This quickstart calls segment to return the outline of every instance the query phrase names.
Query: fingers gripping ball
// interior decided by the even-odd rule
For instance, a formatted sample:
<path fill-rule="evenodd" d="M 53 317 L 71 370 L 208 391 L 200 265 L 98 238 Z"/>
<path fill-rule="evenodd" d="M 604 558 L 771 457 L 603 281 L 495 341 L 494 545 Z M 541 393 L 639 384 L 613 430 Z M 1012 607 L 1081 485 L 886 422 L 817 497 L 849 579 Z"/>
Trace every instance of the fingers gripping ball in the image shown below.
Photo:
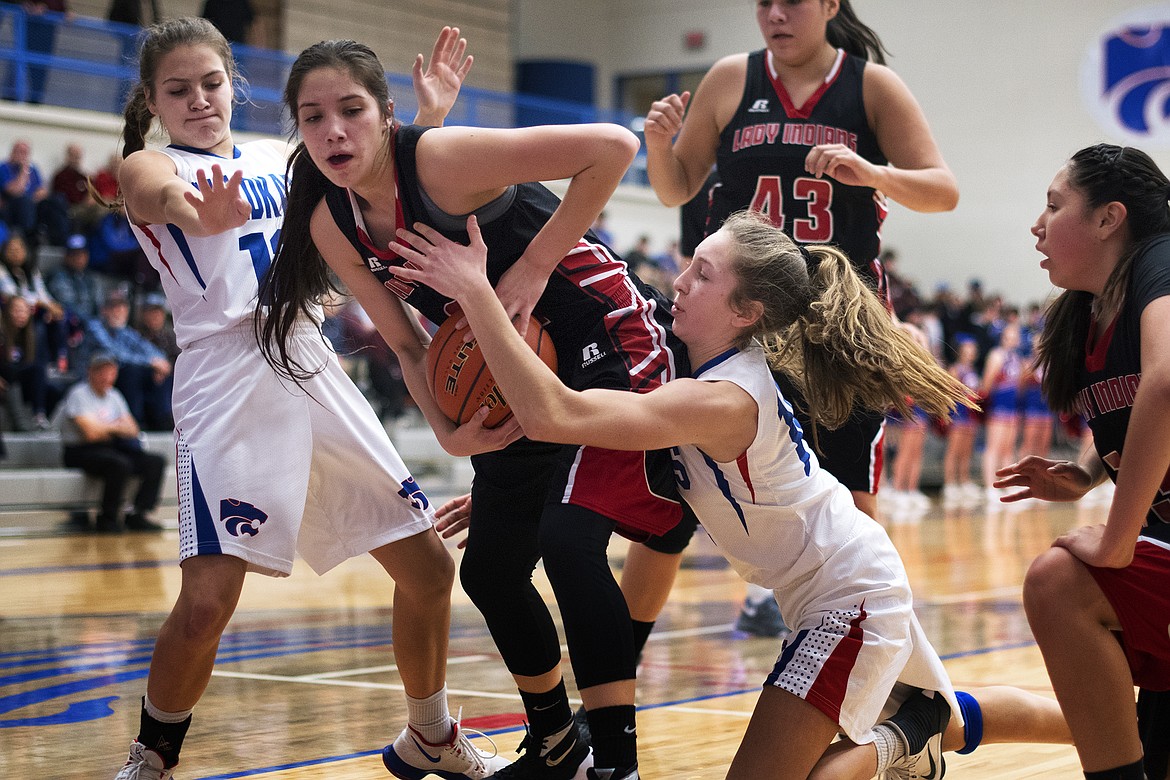
<path fill-rule="evenodd" d="M 484 421 L 484 427 L 495 428 L 511 417 L 512 412 L 490 372 L 474 339 L 465 343 L 462 331 L 456 331 L 455 326 L 460 317 L 456 315 L 448 318 L 435 333 L 427 354 L 428 381 L 439 408 L 449 419 L 460 425 L 468 421 L 482 405 L 491 410 Z M 557 368 L 556 354 L 548 334 L 536 319 L 532 317 L 525 337 L 528 344 L 541 359 L 555 372 Z"/>

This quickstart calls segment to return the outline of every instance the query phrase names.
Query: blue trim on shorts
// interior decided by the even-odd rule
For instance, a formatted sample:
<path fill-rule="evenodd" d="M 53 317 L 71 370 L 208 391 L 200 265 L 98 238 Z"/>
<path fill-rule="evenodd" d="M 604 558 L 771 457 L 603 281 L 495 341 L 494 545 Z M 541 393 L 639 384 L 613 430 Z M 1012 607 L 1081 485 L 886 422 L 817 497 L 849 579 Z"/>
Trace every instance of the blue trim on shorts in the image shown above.
<path fill-rule="evenodd" d="M 214 519 L 207 504 L 205 496 L 200 484 L 194 462 L 192 457 L 191 462 L 191 475 L 196 544 L 196 554 L 221 554 L 222 552 Z"/>

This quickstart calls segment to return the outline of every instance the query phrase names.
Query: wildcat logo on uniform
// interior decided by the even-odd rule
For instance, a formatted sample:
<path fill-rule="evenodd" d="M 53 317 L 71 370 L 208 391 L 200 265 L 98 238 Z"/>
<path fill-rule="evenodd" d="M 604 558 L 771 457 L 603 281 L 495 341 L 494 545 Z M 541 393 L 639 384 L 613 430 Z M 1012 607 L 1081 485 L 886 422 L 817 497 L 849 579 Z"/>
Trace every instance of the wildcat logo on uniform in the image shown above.
<path fill-rule="evenodd" d="M 225 529 L 233 536 L 238 537 L 242 534 L 249 536 L 255 536 L 259 533 L 260 527 L 269 517 L 266 513 L 249 503 L 233 499 L 222 499 L 220 503 L 220 519 L 225 525 Z"/>
<path fill-rule="evenodd" d="M 399 496 L 407 500 L 416 508 L 422 510 L 426 510 L 430 505 L 429 501 L 422 490 L 415 481 L 412 476 L 401 482 L 401 488 L 398 492 Z"/>
<path fill-rule="evenodd" d="M 1129 143 L 1142 144 L 1144 148 L 1170 148 L 1170 107 L 1165 99 L 1170 83 L 1170 8 L 1162 5 L 1136 9 L 1116 19 L 1091 42 L 1082 63 L 1081 82 L 1083 98 L 1101 126 L 1109 132 L 1123 136 Z"/>

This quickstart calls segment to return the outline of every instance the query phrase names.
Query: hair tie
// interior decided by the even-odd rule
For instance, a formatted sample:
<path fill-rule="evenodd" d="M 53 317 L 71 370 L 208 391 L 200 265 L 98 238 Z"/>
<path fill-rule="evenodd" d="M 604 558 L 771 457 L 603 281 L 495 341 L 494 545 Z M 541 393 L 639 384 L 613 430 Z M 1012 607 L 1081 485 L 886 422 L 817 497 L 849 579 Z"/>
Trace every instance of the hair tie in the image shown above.
<path fill-rule="evenodd" d="M 797 248 L 804 259 L 807 265 L 812 266 L 814 259 L 811 254 L 808 250 L 805 245 L 801 244 L 796 244 Z"/>

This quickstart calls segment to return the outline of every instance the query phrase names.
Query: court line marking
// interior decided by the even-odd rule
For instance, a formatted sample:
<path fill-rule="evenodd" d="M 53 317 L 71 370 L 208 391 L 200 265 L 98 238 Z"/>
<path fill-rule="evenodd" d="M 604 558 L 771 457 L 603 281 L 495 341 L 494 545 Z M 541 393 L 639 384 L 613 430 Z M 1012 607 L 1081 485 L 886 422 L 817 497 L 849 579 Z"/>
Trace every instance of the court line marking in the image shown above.
<path fill-rule="evenodd" d="M 758 693 L 760 686 L 752 688 L 711 694 L 683 699 L 637 706 L 637 712 L 668 708 L 673 712 L 707 715 L 716 715 L 746 719 L 751 718 L 752 712 L 686 706 L 697 702 L 728 698 L 741 695 Z M 235 778 L 256 777 L 311 766 L 317 766 L 368 757 L 379 754 L 381 750 L 371 750 L 330 757 L 323 757 L 279 765 L 201 777 L 195 780 L 231 780 Z M 1017 649 L 1036 644 L 1032 642 L 1021 642 L 997 647 L 986 647 L 942 656 L 944 660 Z M 309 684 L 335 685 L 402 690 L 402 686 L 361 683 L 344 680 L 304 680 Z M 482 692 L 457 690 L 448 690 L 452 695 L 475 696 L 485 698 L 517 700 L 519 695 L 507 695 Z M 284 682 L 298 681 L 294 678 L 273 675 L 248 675 L 236 673 L 225 673 L 216 671 L 213 675 L 258 679 L 265 679 Z M 520 726 L 489 730 L 481 732 L 490 737 L 518 732 L 524 728 Z M 731 625 L 687 630 L 705 633 L 729 629 Z M 572 704 L 580 703 L 571 699 Z"/>

